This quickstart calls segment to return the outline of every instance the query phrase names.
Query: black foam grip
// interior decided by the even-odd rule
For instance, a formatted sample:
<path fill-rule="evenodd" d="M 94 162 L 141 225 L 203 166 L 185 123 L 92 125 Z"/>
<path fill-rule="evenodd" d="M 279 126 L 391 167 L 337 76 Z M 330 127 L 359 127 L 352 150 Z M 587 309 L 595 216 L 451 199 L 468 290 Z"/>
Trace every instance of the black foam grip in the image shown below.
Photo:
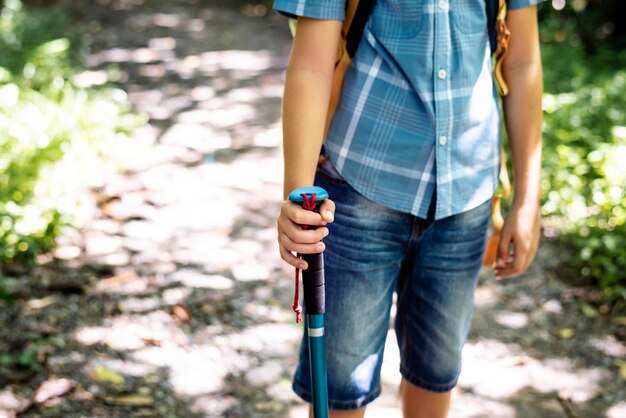
<path fill-rule="evenodd" d="M 305 254 L 301 256 L 308 264 L 308 268 L 302 271 L 302 279 L 304 294 L 306 314 L 321 314 L 325 313 L 325 284 L 323 258 L 323 254 Z"/>

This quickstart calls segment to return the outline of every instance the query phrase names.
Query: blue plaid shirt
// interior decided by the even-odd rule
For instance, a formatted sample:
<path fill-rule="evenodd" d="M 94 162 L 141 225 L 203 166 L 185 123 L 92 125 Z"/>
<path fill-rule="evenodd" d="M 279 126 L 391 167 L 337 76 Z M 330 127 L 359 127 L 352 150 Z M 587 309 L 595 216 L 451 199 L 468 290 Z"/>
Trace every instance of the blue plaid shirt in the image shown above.
<path fill-rule="evenodd" d="M 425 218 L 436 190 L 436 220 L 472 209 L 492 197 L 499 181 L 500 155 L 500 125 L 497 95 L 493 78 L 486 17 L 485 0 L 377 0 L 351 67 L 346 74 L 342 95 L 325 141 L 326 152 L 338 171 L 358 192 L 374 201 L 391 208 Z M 274 9 L 286 15 L 338 20 L 344 20 L 346 0 L 275 0 Z M 506 0 L 510 10 L 530 6 L 543 0 Z"/>

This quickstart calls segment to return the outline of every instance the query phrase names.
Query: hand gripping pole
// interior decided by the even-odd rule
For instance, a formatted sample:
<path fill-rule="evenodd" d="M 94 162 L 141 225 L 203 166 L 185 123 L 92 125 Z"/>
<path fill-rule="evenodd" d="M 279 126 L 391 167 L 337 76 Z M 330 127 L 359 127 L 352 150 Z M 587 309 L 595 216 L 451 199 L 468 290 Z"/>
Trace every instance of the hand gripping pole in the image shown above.
<path fill-rule="evenodd" d="M 323 255 L 321 254 L 301 254 L 302 259 L 307 262 L 308 268 L 302 272 L 302 279 L 305 303 L 305 308 L 308 315 L 321 314 L 325 313 L 325 285 Z M 319 212 L 319 208 L 324 199 L 328 199 L 328 194 L 323 188 L 317 187 L 302 187 L 293 191 L 289 196 L 290 200 L 300 204 L 305 209 Z M 303 229 L 316 229 L 318 226 L 311 226 L 303 225 Z"/>

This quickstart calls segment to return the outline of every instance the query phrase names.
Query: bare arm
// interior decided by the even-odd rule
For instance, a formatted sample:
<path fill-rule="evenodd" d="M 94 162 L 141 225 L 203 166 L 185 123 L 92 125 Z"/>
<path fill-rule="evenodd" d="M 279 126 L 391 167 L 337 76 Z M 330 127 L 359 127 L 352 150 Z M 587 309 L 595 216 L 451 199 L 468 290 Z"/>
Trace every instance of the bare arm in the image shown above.
<path fill-rule="evenodd" d="M 335 61 L 342 21 L 299 18 L 296 36 L 293 43 L 286 77 L 283 104 L 284 189 L 284 198 L 295 188 L 312 185 L 323 138 L 326 116 L 329 103 Z M 306 264 L 291 253 L 318 253 L 324 250 L 324 244 L 320 242 L 328 233 L 328 229 L 324 227 L 313 230 L 303 231 L 299 225 L 324 225 L 333 220 L 334 204 L 331 200 L 324 200 L 319 214 L 304 210 L 294 203 L 284 200 L 277 221 L 278 238 L 281 258 L 295 267 L 306 268 Z"/>
<path fill-rule="evenodd" d="M 316 166 L 323 139 L 323 135 L 332 82 L 341 26 L 341 21 L 298 18 L 297 33 L 293 43 L 290 59 L 287 71 L 283 104 L 283 137 L 285 169 L 284 196 L 297 187 L 312 185 Z"/>
<path fill-rule="evenodd" d="M 515 183 L 513 203 L 502 232 L 498 254 L 496 273 L 499 278 L 506 278 L 525 271 L 533 260 L 537 247 L 539 235 L 539 203 L 541 160 L 541 134 L 542 112 L 541 103 L 543 90 L 541 58 L 539 44 L 536 6 L 509 11 L 507 18 L 507 23 L 511 32 L 511 39 L 508 53 L 503 64 L 503 74 L 511 90 L 503 100 L 505 121 L 510 145 Z"/>

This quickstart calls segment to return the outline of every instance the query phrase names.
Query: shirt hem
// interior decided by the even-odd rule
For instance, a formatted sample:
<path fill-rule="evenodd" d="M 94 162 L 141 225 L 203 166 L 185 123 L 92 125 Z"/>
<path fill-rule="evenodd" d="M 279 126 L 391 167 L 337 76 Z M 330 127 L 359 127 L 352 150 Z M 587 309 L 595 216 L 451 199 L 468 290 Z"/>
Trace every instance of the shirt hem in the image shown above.
<path fill-rule="evenodd" d="M 335 154 L 327 151 L 327 156 L 340 176 L 355 190 L 364 197 L 372 201 L 385 207 L 425 219 L 428 214 L 428 209 L 430 205 L 423 205 L 419 211 L 413 211 L 408 207 L 402 205 L 394 204 L 396 201 L 383 198 L 371 192 L 366 191 L 359 182 L 349 176 L 344 170 L 337 167 L 337 163 L 335 159 Z M 439 220 L 466 212 L 479 206 L 487 200 L 492 198 L 497 187 L 498 180 L 496 179 L 487 191 L 473 197 L 466 205 L 461 208 L 447 211 L 443 213 L 436 213 L 434 220 Z M 493 166 L 488 166 L 478 171 L 493 171 Z"/>

